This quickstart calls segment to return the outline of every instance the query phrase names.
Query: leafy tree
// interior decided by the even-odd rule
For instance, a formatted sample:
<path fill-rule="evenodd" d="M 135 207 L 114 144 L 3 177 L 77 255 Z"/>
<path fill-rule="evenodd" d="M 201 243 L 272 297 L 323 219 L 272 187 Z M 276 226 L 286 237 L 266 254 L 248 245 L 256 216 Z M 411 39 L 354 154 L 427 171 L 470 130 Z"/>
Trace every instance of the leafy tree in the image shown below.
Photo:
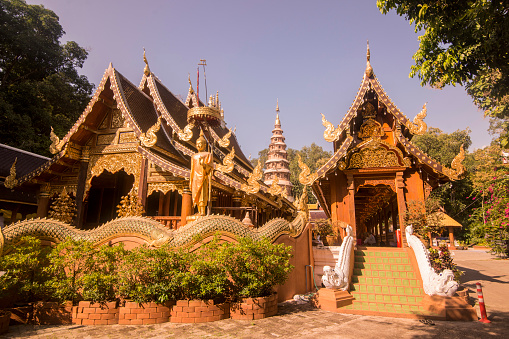
<path fill-rule="evenodd" d="M 509 18 L 508 14 L 509 6 L 507 1 L 466 0 L 440 1 L 427 0 L 423 1 L 411 0 L 377 0 L 377 6 L 384 15 L 394 8 L 399 15 L 403 16 L 413 24 L 416 32 L 424 31 L 423 35 L 419 37 L 420 45 L 413 57 L 415 64 L 411 69 L 410 77 L 418 76 L 423 86 L 427 84 L 439 88 L 448 85 L 465 85 L 475 104 L 489 116 L 503 118 L 509 117 Z M 500 141 L 503 146 L 509 147 L 509 135 L 501 135 Z"/>
<path fill-rule="evenodd" d="M 443 165 L 450 166 L 453 159 L 460 151 L 461 144 L 463 145 L 466 152 L 471 144 L 470 131 L 468 128 L 464 130 L 458 130 L 452 133 L 445 133 L 437 128 L 430 127 L 426 133 L 419 136 L 415 136 L 412 140 L 418 147 L 432 158 L 438 161 Z M 452 181 L 433 190 L 430 197 L 437 200 L 444 209 L 446 213 L 466 227 L 470 223 L 469 218 L 471 201 L 467 198 L 472 194 L 473 187 L 470 175 L 461 180 Z M 473 156 L 467 153 L 466 158 L 463 163 L 470 174 L 475 168 L 475 161 Z M 462 230 L 463 232 L 468 229 L 467 227 Z M 461 233 L 460 237 L 465 236 Z"/>
<path fill-rule="evenodd" d="M 506 251 L 505 241 L 509 239 L 509 166 L 501 162 L 501 149 L 496 144 L 483 149 L 477 150 L 474 155 L 477 161 L 477 166 L 475 171 L 472 175 L 472 179 L 474 190 L 471 196 L 472 201 L 477 201 L 475 208 L 470 216 L 472 236 L 478 241 L 486 241 L 497 254 Z"/>
<path fill-rule="evenodd" d="M 39 5 L 29 5 L 23 0 L 0 0 L 0 72 L 0 125 L 10 127 L 0 129 L 0 138 L 1 142 L 33 152 L 48 155 L 50 127 L 53 126 L 57 135 L 63 136 L 77 119 L 89 101 L 93 88 L 86 77 L 78 74 L 77 69 L 82 67 L 88 53 L 73 40 L 61 45 L 59 40 L 65 33 L 59 23 L 58 17 L 54 12 Z"/>

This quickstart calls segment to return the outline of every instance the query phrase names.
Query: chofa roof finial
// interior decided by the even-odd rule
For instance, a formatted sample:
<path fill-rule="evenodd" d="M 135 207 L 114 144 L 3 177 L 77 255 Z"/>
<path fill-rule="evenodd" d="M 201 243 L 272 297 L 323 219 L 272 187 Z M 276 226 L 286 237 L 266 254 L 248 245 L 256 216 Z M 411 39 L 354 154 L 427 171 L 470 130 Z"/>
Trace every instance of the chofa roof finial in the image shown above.
<path fill-rule="evenodd" d="M 151 72 L 150 71 L 147 58 L 146 57 L 146 52 L 144 46 L 143 48 L 144 52 L 143 53 L 143 59 L 145 63 L 144 74 L 147 76 L 149 76 Z"/>
<path fill-rule="evenodd" d="M 367 42 L 367 52 L 366 56 L 367 60 L 366 70 L 365 72 L 368 77 L 371 77 L 373 74 L 373 69 L 370 64 L 370 56 L 369 39 Z"/>

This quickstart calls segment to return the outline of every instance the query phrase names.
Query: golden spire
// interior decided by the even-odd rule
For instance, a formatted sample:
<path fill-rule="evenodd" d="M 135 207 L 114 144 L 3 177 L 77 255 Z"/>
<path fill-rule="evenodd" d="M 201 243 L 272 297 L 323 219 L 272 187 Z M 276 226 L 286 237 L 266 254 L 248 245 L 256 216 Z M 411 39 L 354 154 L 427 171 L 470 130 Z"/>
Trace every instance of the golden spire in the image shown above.
<path fill-rule="evenodd" d="M 279 110 L 280 112 L 279 108 L 278 99 L 277 100 L 276 111 L 277 113 L 276 118 L 275 125 L 281 125 L 279 117 Z"/>
<path fill-rule="evenodd" d="M 366 57 L 367 59 L 366 70 L 365 72 L 368 77 L 371 77 L 373 74 L 373 70 L 370 64 L 370 56 L 369 39 L 367 42 L 367 52 Z"/>
<path fill-rule="evenodd" d="M 144 46 L 143 48 L 144 52 L 143 55 L 143 59 L 145 63 L 144 74 L 147 76 L 149 76 L 151 72 L 150 71 L 147 58 L 146 57 L 146 52 Z"/>

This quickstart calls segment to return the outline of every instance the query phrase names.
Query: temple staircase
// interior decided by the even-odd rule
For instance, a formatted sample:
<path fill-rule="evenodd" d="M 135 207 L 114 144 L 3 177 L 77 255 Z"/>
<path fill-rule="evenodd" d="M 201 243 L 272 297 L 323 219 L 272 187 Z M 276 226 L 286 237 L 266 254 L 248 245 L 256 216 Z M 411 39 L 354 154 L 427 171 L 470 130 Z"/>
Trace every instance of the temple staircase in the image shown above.
<path fill-rule="evenodd" d="M 425 310 L 422 302 L 425 296 L 422 286 L 422 282 L 417 265 L 413 265 L 410 256 L 414 254 L 403 248 L 379 247 L 359 247 L 354 253 L 354 266 L 350 292 L 354 299 L 352 304 L 341 308 L 340 312 L 345 313 L 411 318 L 443 319 L 442 315 Z"/>

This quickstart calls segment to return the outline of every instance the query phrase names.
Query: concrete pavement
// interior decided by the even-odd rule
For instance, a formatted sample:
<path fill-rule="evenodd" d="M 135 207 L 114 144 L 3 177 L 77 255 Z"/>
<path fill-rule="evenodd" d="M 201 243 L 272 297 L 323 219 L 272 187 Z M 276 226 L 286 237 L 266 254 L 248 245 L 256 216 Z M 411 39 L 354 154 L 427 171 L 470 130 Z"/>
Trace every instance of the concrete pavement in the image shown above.
<path fill-rule="evenodd" d="M 338 314 L 315 309 L 306 303 L 301 304 L 291 301 L 280 304 L 278 316 L 252 321 L 243 321 L 229 319 L 205 324 L 176 324 L 168 323 L 156 325 L 132 326 L 117 325 L 105 326 L 33 326 L 27 325 L 11 327 L 5 338 L 130 338 L 162 338 L 173 337 L 202 338 L 211 337 L 234 338 L 298 338 L 321 337 L 344 338 L 452 338 L 509 337 L 509 271 L 509 260 L 500 260 L 482 251 L 455 251 L 455 261 L 460 269 L 466 272 L 463 278 L 464 284 L 472 290 L 471 296 L 475 297 L 475 282 L 480 281 L 483 285 L 483 290 L 489 319 L 493 321 L 490 325 L 477 322 L 453 322 L 437 321 L 432 325 L 423 324 L 417 320 Z"/>

